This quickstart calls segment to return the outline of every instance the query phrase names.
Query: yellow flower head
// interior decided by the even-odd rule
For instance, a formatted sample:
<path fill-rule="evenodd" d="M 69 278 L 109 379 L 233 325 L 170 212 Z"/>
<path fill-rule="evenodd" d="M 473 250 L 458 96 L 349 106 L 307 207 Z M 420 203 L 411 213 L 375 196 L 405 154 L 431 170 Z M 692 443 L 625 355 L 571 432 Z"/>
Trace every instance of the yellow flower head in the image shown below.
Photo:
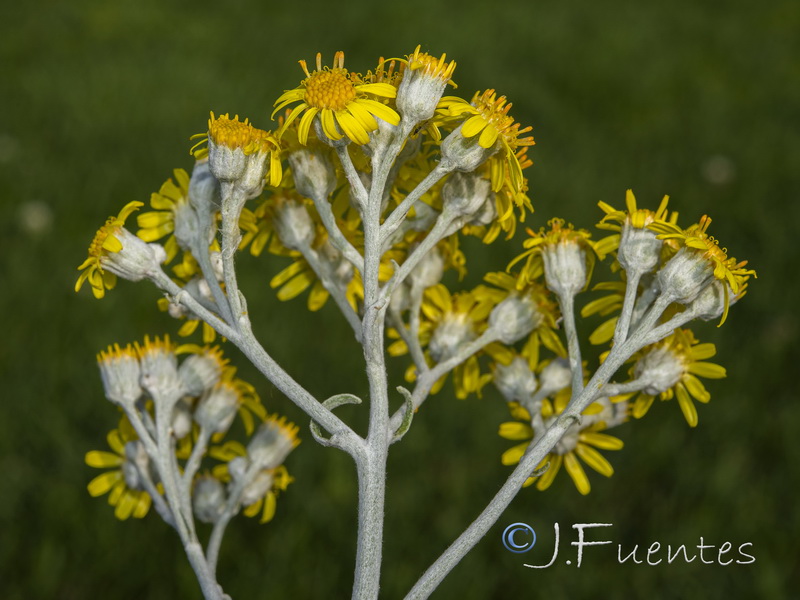
<path fill-rule="evenodd" d="M 162 185 L 158 192 L 151 193 L 150 204 L 154 211 L 142 213 L 137 216 L 137 223 L 140 228 L 136 235 L 141 239 L 147 242 L 154 242 L 169 234 L 169 237 L 164 245 L 167 256 L 167 262 L 171 261 L 178 252 L 179 244 L 174 234 L 175 228 L 176 215 L 189 206 L 189 174 L 183 169 L 174 169 L 174 179 L 167 179 Z"/>
<path fill-rule="evenodd" d="M 705 214 L 699 222 L 684 230 L 672 222 L 658 221 L 652 223 L 647 227 L 659 234 L 660 239 L 678 241 L 682 247 L 693 249 L 713 266 L 715 278 L 729 285 L 734 294 L 738 294 L 741 287 L 750 275 L 756 275 L 754 270 L 744 268 L 748 261 L 741 261 L 737 262 L 735 258 L 728 257 L 726 248 L 721 248 L 718 241 L 706 232 L 712 220 Z"/>
<path fill-rule="evenodd" d="M 663 220 L 667 220 L 668 216 L 667 207 L 669 196 L 664 196 L 658 208 L 655 212 L 647 209 L 638 209 L 635 197 L 632 190 L 628 189 L 626 193 L 626 211 L 618 210 L 606 203 L 601 201 L 597 204 L 606 214 L 597 226 L 597 228 L 615 231 L 621 231 L 623 225 L 626 224 L 638 229 L 643 229 L 655 221 Z"/>
<path fill-rule="evenodd" d="M 142 206 L 142 202 L 133 201 L 125 205 L 116 217 L 112 216 L 108 218 L 106 222 L 96 233 L 88 249 L 88 258 L 77 268 L 82 271 L 75 285 L 75 292 L 79 291 L 85 281 L 88 281 L 96 298 L 103 298 L 106 289 L 112 289 L 116 284 L 116 275 L 103 269 L 103 259 L 110 253 L 116 253 L 123 249 L 122 243 L 114 236 L 123 226 L 128 216 Z"/>
<path fill-rule="evenodd" d="M 537 323 L 527 340 L 521 353 L 528 361 L 529 365 L 534 369 L 539 363 L 541 345 L 558 356 L 566 356 L 567 352 L 561 340 L 556 332 L 561 315 L 557 303 L 553 301 L 551 293 L 540 283 L 533 281 L 522 287 L 518 287 L 517 279 L 508 273 L 500 272 L 494 272 L 484 275 L 484 281 L 501 289 L 495 299 L 498 303 L 510 295 L 516 294 L 530 299 L 536 307 Z"/>
<path fill-rule="evenodd" d="M 126 444 L 137 441 L 138 437 L 126 417 L 122 417 L 118 428 L 111 431 L 106 438 L 111 451 L 90 451 L 85 456 L 85 461 L 88 466 L 95 468 L 110 469 L 94 478 L 88 485 L 88 490 L 91 496 L 96 497 L 109 493 L 109 504 L 115 507 L 115 516 L 122 521 L 132 516 L 136 518 L 143 518 L 149 510 L 152 501 L 150 496 L 141 486 L 136 466 L 130 463 L 126 455 Z"/>
<path fill-rule="evenodd" d="M 335 54 L 333 67 L 323 67 L 320 52 L 316 58 L 316 70 L 309 72 L 305 60 L 298 61 L 307 76 L 296 89 L 285 91 L 276 101 L 273 116 L 287 106 L 296 102 L 301 102 L 292 109 L 278 133 L 279 138 L 290 123 L 302 115 L 298 128 L 298 138 L 301 144 L 305 144 L 314 118 L 319 115 L 323 133 L 332 140 L 340 140 L 345 136 L 358 145 L 369 143 L 369 132 L 378 129 L 377 117 L 395 126 L 400 122 L 399 115 L 390 107 L 367 96 L 372 95 L 392 99 L 397 95 L 395 86 L 386 82 L 365 83 L 359 75 L 344 68 L 344 53 L 340 51 Z"/>
<path fill-rule="evenodd" d="M 482 92 L 476 92 L 470 104 L 458 97 L 443 97 L 439 104 L 439 112 L 445 121 L 466 115 L 470 115 L 463 124 L 461 132 L 466 139 L 478 136 L 477 141 L 480 146 L 489 149 L 499 142 L 502 152 L 503 165 L 508 168 L 508 175 L 515 191 L 521 190 L 523 185 L 522 166 L 517 152 L 518 148 L 535 144 L 533 136 L 520 137 L 532 130 L 530 126 L 523 128 L 508 114 L 512 104 L 508 102 L 505 96 L 498 97 L 492 88 Z M 531 163 L 526 160 L 526 167 Z M 495 175 L 492 181 L 496 181 Z"/>
<path fill-rule="evenodd" d="M 523 242 L 524 251 L 508 264 L 507 271 L 519 262 L 525 259 L 525 263 L 517 276 L 517 285 L 520 290 L 541 276 L 544 272 L 544 262 L 542 256 L 542 251 L 551 251 L 562 245 L 576 245 L 584 251 L 586 263 L 586 282 L 590 281 L 596 257 L 603 258 L 608 251 L 607 238 L 598 242 L 591 240 L 591 233 L 583 229 L 575 229 L 572 224 L 567 224 L 563 219 L 555 218 L 548 221 L 548 228 L 543 227 L 537 232 L 527 228 L 529 238 Z"/>
<path fill-rule="evenodd" d="M 706 404 L 711 396 L 697 377 L 717 379 L 726 377 L 726 371 L 722 366 L 704 361 L 717 353 L 713 343 L 699 343 L 689 329 L 679 329 L 663 340 L 644 349 L 634 356 L 636 362 L 631 371 L 633 377 L 646 385 L 633 404 L 632 414 L 636 418 L 641 418 L 648 412 L 656 395 L 662 400 L 669 400 L 675 397 L 688 424 L 694 428 L 698 422 L 698 414 L 692 399 Z"/>
<path fill-rule="evenodd" d="M 211 111 L 208 123 L 208 133 L 194 134 L 191 139 L 201 138 L 190 151 L 198 161 L 209 157 L 208 147 L 204 144 L 210 140 L 216 145 L 233 151 L 240 150 L 247 156 L 257 153 L 270 153 L 269 183 L 274 187 L 279 186 L 282 178 L 282 169 L 280 159 L 281 144 L 278 138 L 271 133 L 254 127 L 247 118 L 240 122 L 237 114 L 232 120 L 227 113 L 217 117 Z"/>
<path fill-rule="evenodd" d="M 419 71 L 427 77 L 441 80 L 442 82 L 449 83 L 456 87 L 451 78 L 456 66 L 455 61 L 446 61 L 446 54 L 442 54 L 438 59 L 436 57 L 420 51 L 422 46 L 418 45 L 412 54 L 407 56 L 407 69 L 411 71 Z"/>
<path fill-rule="evenodd" d="M 549 462 L 549 468 L 538 478 L 529 478 L 524 485 L 529 486 L 535 482 L 538 490 L 548 489 L 563 465 L 579 492 L 583 495 L 590 493 L 591 485 L 579 458 L 594 470 L 607 477 L 613 475 L 613 466 L 596 450 L 620 450 L 624 443 L 616 437 L 599 432 L 606 428 L 604 422 L 596 422 L 586 428 L 576 424 L 571 425 L 551 452 L 542 460 L 536 469 L 541 469 Z M 529 413 L 520 406 L 510 406 L 513 416 L 520 420 L 500 424 L 499 435 L 503 438 L 516 441 L 525 440 L 525 442 L 509 449 L 503 453 L 501 460 L 504 465 L 517 464 L 525 453 L 534 434 Z M 568 402 L 566 398 L 562 401 L 556 400 L 555 414 L 545 417 L 544 426 L 547 427 L 562 412 Z M 592 407 L 587 408 L 587 414 Z"/>

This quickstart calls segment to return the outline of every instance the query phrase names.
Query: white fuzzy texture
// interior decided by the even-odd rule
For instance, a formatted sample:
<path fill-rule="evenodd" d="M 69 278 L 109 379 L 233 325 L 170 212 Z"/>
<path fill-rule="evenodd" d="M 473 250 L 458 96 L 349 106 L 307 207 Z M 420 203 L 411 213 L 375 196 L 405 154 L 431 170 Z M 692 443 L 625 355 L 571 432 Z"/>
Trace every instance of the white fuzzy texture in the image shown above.
<path fill-rule="evenodd" d="M 683 248 L 674 256 L 667 263 L 657 274 L 657 281 L 662 293 L 679 303 L 688 304 L 697 298 L 700 294 L 713 280 L 713 267 L 711 262 L 705 259 L 699 251 L 691 249 Z"/>
<path fill-rule="evenodd" d="M 587 271 L 586 266 L 586 257 L 584 249 L 576 241 L 567 241 L 545 245 L 542 249 L 546 284 L 549 289 L 558 295 L 573 296 L 583 289 L 586 284 Z"/>
<path fill-rule="evenodd" d="M 123 248 L 118 252 L 110 252 L 102 256 L 101 261 L 103 268 L 126 280 L 139 281 L 148 277 L 157 270 L 166 259 L 166 253 L 163 247 L 158 244 L 145 242 L 121 226 L 113 234 L 120 242 Z"/>

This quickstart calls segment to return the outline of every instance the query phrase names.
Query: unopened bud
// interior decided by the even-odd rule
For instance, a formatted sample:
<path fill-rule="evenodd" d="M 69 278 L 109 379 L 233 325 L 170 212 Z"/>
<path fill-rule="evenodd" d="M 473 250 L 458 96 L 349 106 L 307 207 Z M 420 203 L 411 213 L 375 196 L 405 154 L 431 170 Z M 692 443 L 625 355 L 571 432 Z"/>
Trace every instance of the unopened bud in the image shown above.
<path fill-rule="evenodd" d="M 224 487 L 220 481 L 214 477 L 210 476 L 203 476 L 198 478 L 194 485 L 192 497 L 193 509 L 195 515 L 201 522 L 208 523 L 215 523 L 223 512 L 226 501 L 226 495 Z"/>
<path fill-rule="evenodd" d="M 490 328 L 498 334 L 499 340 L 505 344 L 513 344 L 529 334 L 541 322 L 542 318 L 532 300 L 524 296 L 519 296 L 512 294 L 500 302 L 490 313 L 488 323 Z"/>
<path fill-rule="evenodd" d="M 253 464 L 257 464 L 260 469 L 273 469 L 281 465 L 290 452 L 299 444 L 297 436 L 298 427 L 283 421 L 270 420 L 262 424 L 247 446 L 248 455 Z"/>
<path fill-rule="evenodd" d="M 101 257 L 101 265 L 107 270 L 124 279 L 132 281 L 139 281 L 150 276 L 160 270 L 160 266 L 167 258 L 164 248 L 158 244 L 145 242 L 121 226 L 114 234 L 123 247 L 117 252 L 109 252 Z"/>
<path fill-rule="evenodd" d="M 491 184 L 489 180 L 471 173 L 454 173 L 449 176 L 442 189 L 442 194 L 444 209 L 457 216 L 471 217 L 479 212 L 487 202 L 493 203 L 493 194 L 491 190 Z"/>
<path fill-rule="evenodd" d="M 288 161 L 291 167 L 296 190 L 302 196 L 316 200 L 326 201 L 335 188 L 337 182 L 335 170 L 331 161 L 325 154 L 319 151 L 304 147 L 289 154 Z"/>
<path fill-rule="evenodd" d="M 558 358 L 551 361 L 548 365 L 544 367 L 539 376 L 540 384 L 540 390 L 544 393 L 546 389 L 546 395 L 550 395 L 572 385 L 572 372 L 566 359 Z"/>
<path fill-rule="evenodd" d="M 714 269 L 712 263 L 704 258 L 703 254 L 696 250 L 684 247 L 659 270 L 656 276 L 661 293 L 676 302 L 687 304 L 696 299 L 703 290 L 707 288 L 714 278 Z"/>
<path fill-rule="evenodd" d="M 275 226 L 279 237 L 284 246 L 291 250 L 299 250 L 311 244 L 315 236 L 315 228 L 307 209 L 301 201 L 289 198 L 276 202 L 276 211 Z"/>
<path fill-rule="evenodd" d="M 503 365 L 498 363 L 495 367 L 493 380 L 495 385 L 507 402 L 518 402 L 523 404 L 530 400 L 537 388 L 537 383 L 535 375 L 531 370 L 527 360 L 517 355 L 509 365 Z"/>
<path fill-rule="evenodd" d="M 585 250 L 577 240 L 565 239 L 555 244 L 547 244 L 542 247 L 542 255 L 544 266 L 546 284 L 549 289 L 559 296 L 573 296 L 585 287 L 587 274 Z"/>
<path fill-rule="evenodd" d="M 235 388 L 227 382 L 220 382 L 215 387 L 204 394 L 194 414 L 194 419 L 203 428 L 213 433 L 225 433 L 232 423 L 239 406 L 239 394 Z"/>

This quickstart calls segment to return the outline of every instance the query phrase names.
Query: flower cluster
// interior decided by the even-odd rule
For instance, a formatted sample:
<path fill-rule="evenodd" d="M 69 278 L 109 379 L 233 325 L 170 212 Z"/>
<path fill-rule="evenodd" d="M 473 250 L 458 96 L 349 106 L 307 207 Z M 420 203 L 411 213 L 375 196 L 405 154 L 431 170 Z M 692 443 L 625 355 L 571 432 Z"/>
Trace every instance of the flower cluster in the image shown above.
<path fill-rule="evenodd" d="M 499 435 L 516 443 L 500 458 L 503 465 L 516 465 L 508 480 L 516 487 L 550 488 L 562 466 L 581 494 L 590 493 L 591 483 L 584 465 L 608 478 L 614 469 L 601 451 L 620 450 L 624 443 L 607 431 L 648 414 L 655 398 L 675 399 L 690 427 L 698 424 L 697 402 L 707 403 L 711 396 L 699 379 L 725 377 L 723 367 L 705 361 L 717 352 L 713 344 L 699 343 L 689 325 L 695 320 L 725 320 L 755 274 L 711 237 L 709 216 L 684 228 L 665 197 L 655 210 L 640 208 L 629 189 L 622 211 L 600 201 L 602 238 L 556 217 L 527 232 L 520 254 L 501 272 L 486 272 L 477 286 L 459 288 L 467 271 L 465 235 L 491 245 L 500 237 L 510 240 L 533 209 L 525 170 L 531 166 L 532 130 L 511 116 L 512 102 L 491 88 L 466 96 L 444 95 L 449 85 L 455 91 L 456 62 L 417 48 L 403 58 L 381 59 L 363 74 L 346 68 L 342 51 L 326 66 L 320 53 L 312 65 L 299 60 L 305 78 L 279 95 L 271 107 L 275 130 L 258 129 L 249 119 L 211 113 L 205 131 L 194 136 L 192 173 L 179 168 L 150 197 L 150 210 L 138 214 L 137 236 L 125 229 L 126 220 L 145 204 L 131 201 L 95 233 L 75 289 L 87 282 L 98 299 L 115 286 L 117 278 L 151 281 L 164 292 L 158 306 L 182 322 L 176 333 L 183 338 L 202 332 L 202 344 L 175 345 L 166 337 L 110 348 L 97 356 L 106 395 L 124 414 L 107 439 L 111 450 L 87 453 L 86 463 L 107 470 L 88 485 L 92 496 L 107 494 L 118 518 L 143 517 L 152 506 L 178 533 L 208 598 L 224 598 L 213 574 L 226 523 L 240 511 L 265 523 L 274 517 L 277 496 L 293 481 L 283 463 L 298 443 L 298 427 L 265 411 L 253 386 L 241 380 L 214 341 L 234 343 L 274 385 L 311 418 L 311 432 L 317 442 L 347 451 L 356 461 L 362 493 L 382 491 L 389 445 L 400 440 L 423 402 L 451 382 L 455 398 L 482 397 L 491 382 L 505 401 L 513 420 L 499 425 Z M 244 256 L 273 262 L 275 275 L 266 282 L 283 302 L 303 296 L 310 312 L 334 303 L 363 347 L 371 397 L 369 434 L 363 438 L 332 411 L 342 404 L 361 402 L 349 393 L 317 400 L 274 361 L 255 336 L 236 266 Z M 359 529 L 357 580 L 356 588 L 378 584 L 373 557 L 379 556 L 383 493 L 374 494 Z M 403 408 L 391 415 L 384 353 L 407 361 Z M 576 317 L 604 316 L 587 341 L 604 347 L 596 366 L 584 360 Z M 214 524 L 207 548 L 201 552 L 194 521 Z M 238 413 L 249 441 L 226 439 Z M 576 297 L 589 290 L 601 293 L 576 310 Z M 202 471 L 204 459 L 218 461 Z"/>
<path fill-rule="evenodd" d="M 296 426 L 273 416 L 268 416 L 253 386 L 239 378 L 218 346 L 175 345 L 167 338 L 145 338 L 142 343 L 111 346 L 97 356 L 106 397 L 124 412 L 117 428 L 108 433 L 108 444 L 112 452 L 93 451 L 86 454 L 86 464 L 96 468 L 110 469 L 90 481 L 89 491 L 92 496 L 107 494 L 118 518 L 145 517 L 156 496 L 161 503 L 172 478 L 185 483 L 184 493 L 192 498 L 196 518 L 212 523 L 227 510 L 237 512 L 240 506 L 248 507 L 269 502 L 273 514 L 276 493 L 285 488 L 291 480 L 282 462 L 298 442 Z M 200 474 L 201 461 L 205 455 L 227 462 L 231 460 L 208 446 L 209 441 L 224 445 L 238 443 L 233 441 L 223 442 L 237 414 L 250 441 L 250 455 L 268 458 L 250 458 L 233 483 L 229 474 L 219 477 L 217 467 L 209 474 Z M 218 493 L 210 494 L 209 489 L 219 487 Z M 178 467 L 173 473 L 165 464 Z M 162 456 L 166 447 L 169 457 Z"/>

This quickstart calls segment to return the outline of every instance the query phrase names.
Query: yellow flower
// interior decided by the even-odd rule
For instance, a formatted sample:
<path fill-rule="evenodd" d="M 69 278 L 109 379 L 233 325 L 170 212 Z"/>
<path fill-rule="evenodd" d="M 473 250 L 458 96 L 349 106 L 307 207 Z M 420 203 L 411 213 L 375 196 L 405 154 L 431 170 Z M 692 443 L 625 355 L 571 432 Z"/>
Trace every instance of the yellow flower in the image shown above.
<path fill-rule="evenodd" d="M 669 196 L 664 196 L 656 212 L 646 209 L 638 209 L 633 191 L 628 189 L 626 193 L 626 211 L 617 210 L 608 204 L 602 201 L 597 204 L 606 214 L 596 227 L 602 229 L 620 232 L 625 224 L 637 229 L 643 229 L 655 221 L 665 221 L 669 218 L 667 207 Z M 610 249 L 614 250 L 619 243 L 619 236 L 614 236 L 615 245 L 610 239 L 609 244 Z"/>
<path fill-rule="evenodd" d="M 298 138 L 301 144 L 306 144 L 311 125 L 315 117 L 319 115 L 323 133 L 332 140 L 339 140 L 345 136 L 358 145 L 369 143 L 369 132 L 378 129 L 377 117 L 393 125 L 399 124 L 400 117 L 393 109 L 378 101 L 371 99 L 367 95 L 395 98 L 397 89 L 391 83 L 363 83 L 359 75 L 344 68 L 344 53 L 340 51 L 335 54 L 333 67 L 322 67 L 320 52 L 316 57 L 316 71 L 309 72 L 305 60 L 298 61 L 307 76 L 296 89 L 285 91 L 276 101 L 273 115 L 289 105 L 300 101 L 290 112 L 278 134 L 279 139 L 283 132 L 294 120 L 302 115 L 298 127 Z"/>
<path fill-rule="evenodd" d="M 598 241 L 591 240 L 591 233 L 582 229 L 576 229 L 570 224 L 559 218 L 553 218 L 548 223 L 549 229 L 542 228 L 537 232 L 527 228 L 529 238 L 523 242 L 523 247 L 527 249 L 509 263 L 507 271 L 519 262 L 526 260 L 517 276 L 517 288 L 521 289 L 541 277 L 544 272 L 544 263 L 541 252 L 554 249 L 560 245 L 567 244 L 576 244 L 584 251 L 586 263 L 586 283 L 590 281 L 596 257 L 604 258 L 613 242 L 608 238 Z"/>
<path fill-rule="evenodd" d="M 728 258 L 726 248 L 720 248 L 719 243 L 713 236 L 708 235 L 707 230 L 712 220 L 705 214 L 698 223 L 684 230 L 671 222 L 657 221 L 650 224 L 649 228 L 658 233 L 661 239 L 678 241 L 684 247 L 696 250 L 713 265 L 715 278 L 723 282 L 727 282 L 734 294 L 738 294 L 740 289 L 750 274 L 754 276 L 756 271 L 744 268 L 748 261 L 741 261 L 737 262 L 735 258 Z"/>
<path fill-rule="evenodd" d="M 519 137 L 532 130 L 530 126 L 520 129 L 520 125 L 508 113 L 512 105 L 504 96 L 497 97 L 494 89 L 488 89 L 482 93 L 476 92 L 470 104 L 458 97 L 445 97 L 440 100 L 438 111 L 445 121 L 471 114 L 464 122 L 461 131 L 462 135 L 466 138 L 478 137 L 477 141 L 480 146 L 487 149 L 494 147 L 499 141 L 503 162 L 493 167 L 493 188 L 499 188 L 498 183 L 504 179 L 506 167 L 514 192 L 520 192 L 523 187 L 522 164 L 517 153 L 518 148 L 522 146 L 530 146 L 535 144 L 533 136 Z"/>
<path fill-rule="evenodd" d="M 106 289 L 111 289 L 115 287 L 117 278 L 115 274 L 103 269 L 104 258 L 110 253 L 116 253 L 122 250 L 122 244 L 115 236 L 123 226 L 128 216 L 142 206 L 142 202 L 133 201 L 125 205 L 116 217 L 112 216 L 108 218 L 106 222 L 96 233 L 88 251 L 88 258 L 77 268 L 82 271 L 75 285 L 75 292 L 79 291 L 84 282 L 88 280 L 95 298 L 99 299 L 104 297 Z"/>
<path fill-rule="evenodd" d="M 96 477 L 88 484 L 88 490 L 91 496 L 96 497 L 109 493 L 109 504 L 115 507 L 115 516 L 122 521 L 132 516 L 136 518 L 143 518 L 149 510 L 152 500 L 149 494 L 135 482 L 138 478 L 137 467 L 130 463 L 126 455 L 126 445 L 139 439 L 126 417 L 122 417 L 118 428 L 111 431 L 107 437 L 108 444 L 113 452 L 101 451 L 90 451 L 85 456 L 85 462 L 90 468 L 111 469 Z"/>
<path fill-rule="evenodd" d="M 542 345 L 558 356 L 566 356 L 567 352 L 556 332 L 561 316 L 557 305 L 552 299 L 552 294 L 543 286 L 536 282 L 532 282 L 521 288 L 518 287 L 516 278 L 507 273 L 499 272 L 494 272 L 484 275 L 484 281 L 503 290 L 496 297 L 497 303 L 512 294 L 517 294 L 531 299 L 536 307 L 537 323 L 527 340 L 521 353 L 529 362 L 532 368 L 539 364 L 540 349 Z"/>
<path fill-rule="evenodd" d="M 693 399 L 703 403 L 709 402 L 710 395 L 697 376 L 713 379 L 725 378 L 726 374 L 725 367 L 704 361 L 717 353 L 713 343 L 699 343 L 689 329 L 679 329 L 663 340 L 642 350 L 633 358 L 637 361 L 631 371 L 633 376 L 647 385 L 633 403 L 632 413 L 635 418 L 642 418 L 649 410 L 657 394 L 664 402 L 676 397 L 682 412 L 688 424 L 694 428 L 698 422 L 698 415 Z"/>
<path fill-rule="evenodd" d="M 475 290 L 462 292 L 452 295 L 443 284 L 438 284 L 427 289 L 424 294 L 421 310 L 423 318 L 420 323 L 419 336 L 421 345 L 426 348 L 425 356 L 438 364 L 456 355 L 462 345 L 473 340 L 486 329 L 488 317 L 496 302 L 496 294 L 491 294 L 486 286 L 478 286 Z M 477 353 L 463 362 L 452 371 L 456 397 L 463 400 L 471 393 L 481 394 L 481 390 L 491 379 L 491 373 L 482 374 Z M 511 359 L 509 350 L 495 342 L 485 347 L 483 351 L 502 363 Z M 390 355 L 404 354 L 408 348 L 401 342 L 397 342 L 390 347 Z M 406 380 L 413 381 L 416 377 L 416 369 L 412 364 L 406 372 Z M 446 380 L 446 374 L 433 387 L 430 393 L 435 394 L 442 388 Z"/>
<path fill-rule="evenodd" d="M 178 252 L 179 245 L 174 233 L 176 216 L 181 211 L 188 207 L 189 199 L 188 195 L 190 176 L 184 169 L 174 169 L 174 179 L 167 179 L 158 191 L 151 194 L 150 204 L 154 211 L 138 214 L 137 223 L 140 228 L 137 234 L 139 238 L 147 242 L 154 242 L 169 234 L 169 238 L 165 241 L 164 248 L 167 254 L 167 262 L 171 261 Z"/>
<path fill-rule="evenodd" d="M 582 427 L 578 424 L 571 425 L 553 449 L 538 465 L 537 469 L 543 468 L 549 461 L 549 467 L 546 472 L 537 478 L 531 477 L 523 484 L 527 486 L 536 483 L 537 490 L 545 490 L 550 486 L 563 465 L 579 492 L 584 496 L 590 492 L 591 486 L 585 471 L 579 459 L 603 476 L 610 477 L 614 471 L 609 461 L 596 450 L 620 450 L 624 443 L 616 437 L 600 432 L 606 428 L 604 422 L 596 422 L 588 427 Z M 527 440 L 503 453 L 501 460 L 504 465 L 517 464 L 525 453 L 534 434 L 529 413 L 523 407 L 513 406 L 512 415 L 519 420 L 500 424 L 499 435 L 507 440 Z M 555 414 L 544 419 L 544 427 L 548 427 L 567 405 L 568 397 L 563 395 L 556 399 Z M 584 414 L 594 411 L 591 405 Z"/>
<path fill-rule="evenodd" d="M 198 161 L 209 157 L 209 147 L 204 145 L 210 140 L 215 145 L 230 151 L 241 150 L 245 157 L 259 153 L 269 153 L 270 161 L 268 182 L 271 186 L 276 187 L 280 184 L 282 178 L 281 153 L 280 140 L 271 133 L 254 127 L 247 118 L 240 122 L 237 114 L 232 120 L 227 113 L 217 117 L 211 111 L 207 133 L 193 134 L 192 139 L 200 138 L 199 142 L 193 146 L 190 151 Z M 212 156 L 212 173 L 214 165 Z"/>
<path fill-rule="evenodd" d="M 439 58 L 421 51 L 421 45 L 417 45 L 413 53 L 407 56 L 406 65 L 406 69 L 413 72 L 417 71 L 426 78 L 437 79 L 444 83 L 450 83 L 455 87 L 452 83 L 451 78 L 456 66 L 455 61 L 446 61 L 446 54 L 442 54 Z"/>
<path fill-rule="evenodd" d="M 271 485 L 262 496 L 245 506 L 243 514 L 248 517 L 254 517 L 261 514 L 260 524 L 266 523 L 272 520 L 275 514 L 277 499 L 281 491 L 285 491 L 294 480 L 289 474 L 285 466 L 281 465 L 275 468 L 263 471 L 261 475 L 271 477 Z M 236 458 L 247 456 L 247 450 L 240 442 L 230 440 L 219 446 L 212 446 L 209 450 L 209 456 L 224 462 L 216 466 L 212 470 L 213 475 L 221 481 L 226 482 L 231 481 L 231 476 L 228 463 Z"/>

